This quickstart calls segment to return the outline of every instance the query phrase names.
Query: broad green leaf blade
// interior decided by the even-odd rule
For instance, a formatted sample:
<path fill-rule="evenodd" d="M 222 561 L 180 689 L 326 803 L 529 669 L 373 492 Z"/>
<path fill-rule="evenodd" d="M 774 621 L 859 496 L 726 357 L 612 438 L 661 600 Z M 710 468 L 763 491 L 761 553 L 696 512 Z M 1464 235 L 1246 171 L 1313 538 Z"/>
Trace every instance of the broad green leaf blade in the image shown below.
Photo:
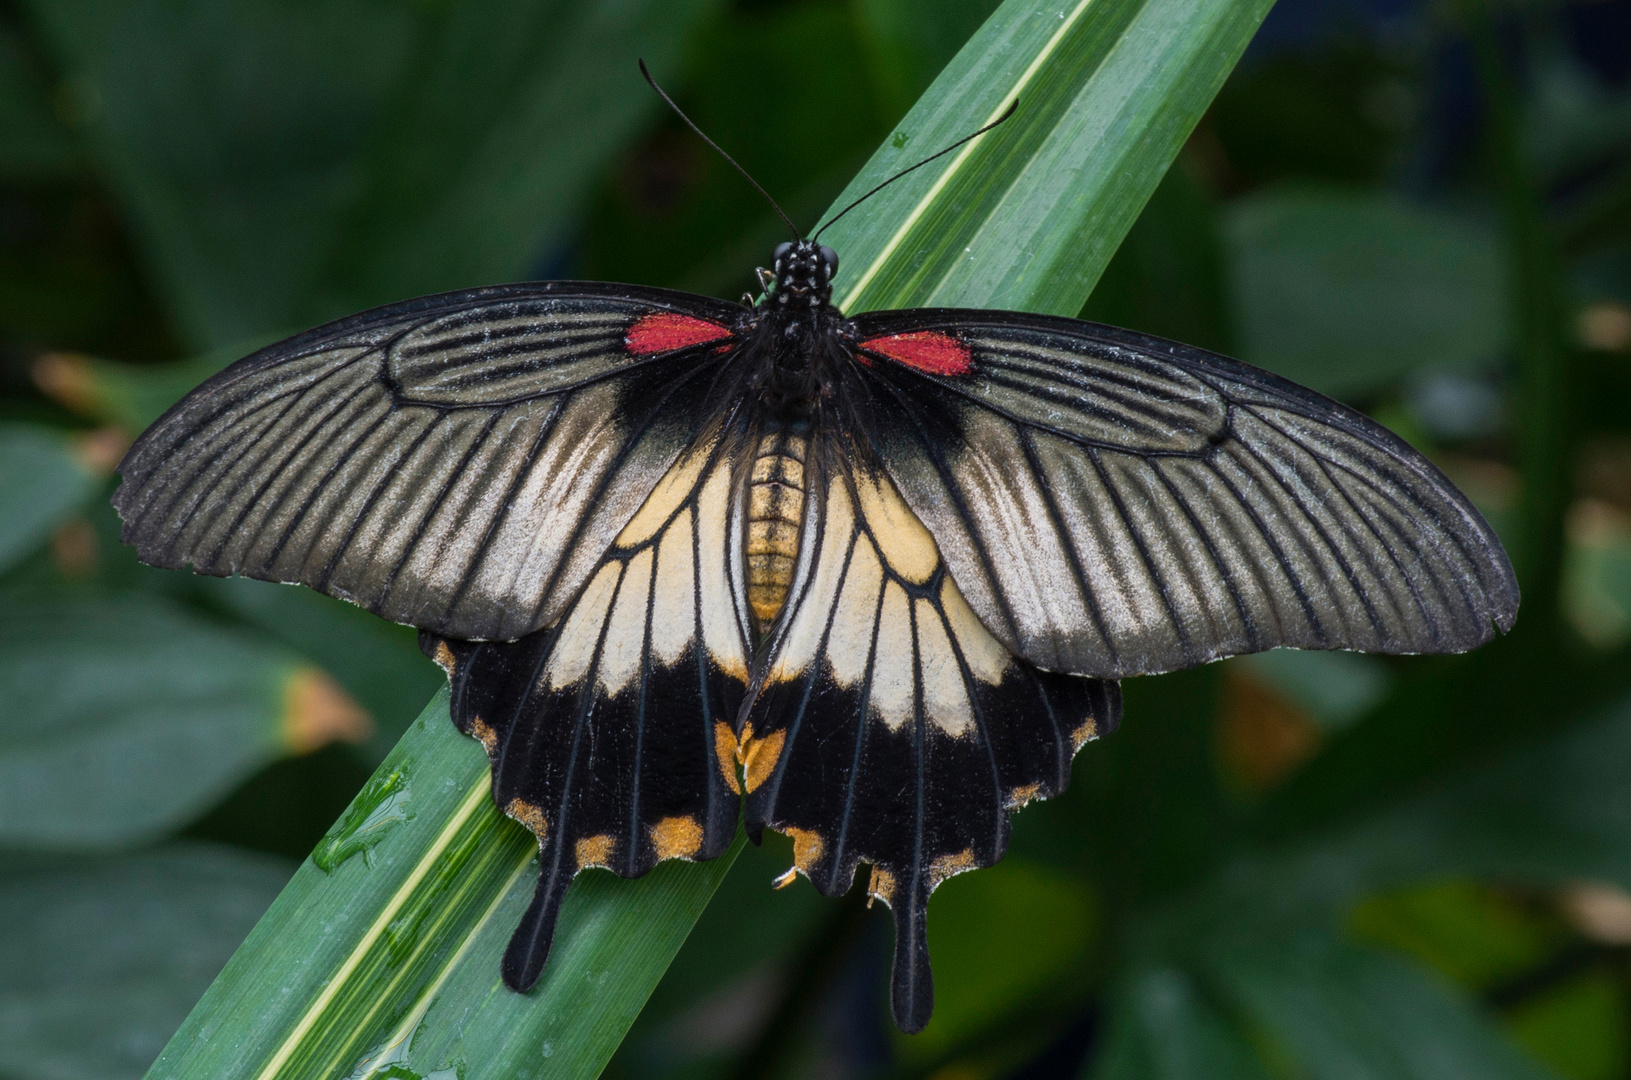
<path fill-rule="evenodd" d="M 1470 1001 L 1403 960 L 1348 944 L 1324 933 L 1270 936 L 1251 948 L 1228 951 L 1208 965 L 1242 1011 L 1273 1036 L 1312 1080 L 1542 1080 L 1550 1074 L 1511 1044 L 1491 1020 Z"/>
<path fill-rule="evenodd" d="M 1166 967 L 1142 970 L 1115 989 L 1107 1034 L 1090 1075 L 1096 1080 L 1267 1080 L 1271 1074 L 1259 1063 L 1247 1038 L 1209 1001 L 1191 976 L 1177 969 Z"/>
<path fill-rule="evenodd" d="M 296 878 L 167 1048 L 151 1078 L 237 1075 L 258 1080 L 335 1073 L 363 1078 L 454 1069 L 466 1080 L 531 1070 L 534 1076 L 589 1077 L 599 1073 L 734 857 L 693 865 L 670 863 L 632 884 L 587 876 L 568 893 L 549 966 L 538 989 L 521 998 L 499 985 L 497 958 L 533 883 L 531 839 L 490 805 L 486 763 L 478 747 L 454 733 L 440 695 L 417 721 L 333 834 Z M 950 138 L 967 132 L 978 102 L 1006 103 L 1016 84 L 1069 86 L 1072 93 L 1028 114 L 1026 139 L 987 165 L 986 181 L 1053 176 L 1041 189 L 1007 182 L 991 205 L 969 206 L 961 179 L 917 189 L 911 201 L 881 201 L 847 224 L 846 258 L 875 264 L 883 280 L 895 281 L 889 302 L 991 304 L 1073 312 L 1268 6 L 1257 0 L 1222 18 L 1216 5 L 1155 0 L 1139 5 L 1103 1 L 1062 12 L 1011 2 L 997 12 L 913 111 L 938 118 Z M 991 265 L 963 278 L 954 298 L 916 272 L 920 220 L 956 225 L 967 216 L 993 251 L 1033 246 L 1043 217 L 1052 259 L 1091 267 L 1062 292 L 1058 274 L 1006 273 Z M 1074 157 L 1085 126 L 1122 155 L 1109 165 L 1087 169 Z M 1075 108 L 1119 102 L 1112 131 Z M 888 145 L 868 169 L 893 168 Z"/>
<path fill-rule="evenodd" d="M 149 840 L 196 817 L 259 767 L 296 749 L 309 749 L 346 730 L 358 737 L 367 720 L 324 675 L 276 645 L 233 634 L 153 596 L 138 594 L 100 599 L 52 593 L 4 598 L 5 620 L 0 625 L 0 845 L 16 848 L 97 849 Z"/>
<path fill-rule="evenodd" d="M 1342 943 L 1332 935 L 1353 904 L 1380 891 L 1425 882 L 1469 877 L 1549 888 L 1584 880 L 1631 885 L 1631 788 L 1624 783 L 1623 763 L 1631 752 L 1631 697 L 1537 746 L 1522 747 L 1446 781 L 1433 790 L 1402 799 L 1341 831 L 1287 850 L 1242 856 L 1190 896 L 1138 921 L 1130 953 L 1132 976 L 1177 965 L 1235 1003 L 1230 1010 L 1242 1032 L 1272 1029 L 1279 1052 L 1312 1077 L 1431 1077 L 1460 1075 L 1531 1080 L 1545 1073 L 1512 1048 L 1478 1008 L 1399 960 Z"/>
<path fill-rule="evenodd" d="M 1383 699 L 1390 686 L 1393 677 L 1385 661 L 1367 654 L 1339 651 L 1277 649 L 1230 659 L 1230 664 L 1248 670 L 1251 675 L 1268 683 L 1327 730 L 1339 730 L 1354 722 Z"/>
<path fill-rule="evenodd" d="M 304 1078 L 314 1076 L 384 1076 L 393 1065 L 425 1075 L 451 1067 L 467 1079 L 514 1076 L 517 1062 L 538 1063 L 548 1049 L 550 1075 L 594 1076 L 614 1050 L 734 857 L 734 852 L 705 864 L 666 864 L 639 882 L 622 882 L 596 872 L 583 876 L 562 908 L 551 964 L 530 995 L 514 995 L 499 982 L 499 956 L 532 891 L 536 872 L 534 838 L 491 806 L 485 754 L 451 726 L 443 692 L 429 706 L 246 941 L 157 1062 L 150 1077 Z"/>
<path fill-rule="evenodd" d="M 1476 878 L 1548 887 L 1589 879 L 1631 888 L 1631 785 L 1625 784 L 1623 762 L 1631 757 L 1631 695 L 1536 745 L 1524 745 L 1462 772 L 1431 789 L 1373 808 L 1370 815 L 1348 826 L 1298 844 L 1244 854 L 1183 899 L 1140 920 L 1140 952 L 1150 962 L 1163 962 L 1188 950 L 1191 942 L 1223 935 L 1258 935 L 1285 931 L 1292 926 L 1331 926 L 1355 903 L 1378 892 L 1446 878 Z"/>
<path fill-rule="evenodd" d="M 28 56 L 25 41 L 9 26 L 0 26 L 0 176 L 8 180 L 38 180 L 43 177 L 56 177 L 68 173 L 76 163 L 76 148 L 70 133 L 53 114 L 46 85 Z"/>
<path fill-rule="evenodd" d="M 1499 238 L 1487 223 L 1409 204 L 1388 195 L 1315 189 L 1268 192 L 1232 204 L 1223 217 L 1240 357 L 1331 395 L 1372 392 L 1416 370 L 1473 372 L 1498 362 L 1509 335 L 1505 325 L 1507 274 Z"/>
<path fill-rule="evenodd" d="M 418 648 L 413 629 L 389 623 L 359 608 L 312 590 L 239 577 L 199 579 L 196 583 L 214 600 L 285 646 L 326 669 L 376 720 L 376 731 L 361 748 L 369 766 L 380 762 L 423 708 L 423 704 L 445 681 L 444 675 Z"/>
<path fill-rule="evenodd" d="M 126 0 L 44 1 L 26 5 L 83 113 L 81 134 L 87 149 L 116 192 L 171 317 L 190 344 L 201 349 L 265 333 L 289 333 L 332 314 L 312 293 L 340 222 L 362 181 L 359 159 L 398 75 L 409 62 L 418 5 L 363 0 L 314 4 L 259 0 L 228 4 L 191 0 L 156 5 Z"/>
<path fill-rule="evenodd" d="M 37 425 L 0 422 L 0 571 L 5 570 L 47 539 L 54 527 L 84 504 L 101 486 L 102 480 L 74 456 L 70 438 L 63 433 Z"/>
<path fill-rule="evenodd" d="M 577 214 L 589 185 L 641 119 L 660 107 L 633 69 L 636 55 L 669 61 L 709 1 L 517 0 L 416 4 L 385 0 L 247 0 L 225 5 L 203 0 L 156 5 L 125 0 L 85 0 L 69 4 L 39 0 L 30 11 L 86 108 L 85 142 L 122 199 L 177 324 L 196 347 L 219 346 L 264 333 L 284 334 L 365 307 L 447 288 L 521 278 Z"/>
<path fill-rule="evenodd" d="M 386 120 L 365 165 L 365 181 L 345 222 L 328 274 L 332 292 L 356 309 L 410 296 L 531 276 L 547 245 L 566 243 L 599 174 L 640 123 L 662 107 L 637 74 L 636 60 L 643 57 L 660 78 L 673 69 L 688 29 L 722 5 L 716 0 L 595 0 L 474 0 L 426 7 L 413 62 L 401 71 Z"/>
<path fill-rule="evenodd" d="M 190 843 L 112 859 L 44 859 L 0 865 L 0 963 L 0 1076 L 57 1080 L 135 1080 L 150 1065 L 177 1024 L 284 885 L 293 867 L 286 861 L 219 846 Z"/>
<path fill-rule="evenodd" d="M 1127 231 L 1250 39 L 1273 0 L 1070 0 L 1056 4 L 1008 0 L 953 60 L 837 202 L 841 207 L 887 177 L 998 117 L 1017 97 L 1020 110 L 1005 125 L 893 185 L 848 216 L 824 237 L 843 257 L 834 297 L 846 312 L 909 306 L 998 307 L 1075 316 Z"/>

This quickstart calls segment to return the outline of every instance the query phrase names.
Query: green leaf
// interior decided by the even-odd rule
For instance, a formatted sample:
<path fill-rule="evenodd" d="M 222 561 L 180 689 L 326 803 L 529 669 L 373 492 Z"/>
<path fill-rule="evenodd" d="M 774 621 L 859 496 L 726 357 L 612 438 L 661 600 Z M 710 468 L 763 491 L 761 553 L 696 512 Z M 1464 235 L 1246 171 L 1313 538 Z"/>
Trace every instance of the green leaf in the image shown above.
<path fill-rule="evenodd" d="M 1626 992 L 1622 983 L 1606 970 L 1591 971 L 1525 1004 L 1511 1017 L 1514 1037 L 1535 1056 L 1571 1080 L 1618 1080 L 1631 1062 L 1631 1042 L 1625 1033 Z"/>
<path fill-rule="evenodd" d="M 1454 983 L 1483 992 L 1536 969 L 1565 942 L 1564 929 L 1547 913 L 1538 912 L 1505 889 L 1454 878 L 1369 897 L 1354 908 L 1347 921 L 1355 937 L 1411 954 Z"/>
<path fill-rule="evenodd" d="M 335 313 L 313 293 L 339 225 L 364 181 L 361 156 L 412 53 L 411 43 L 421 5 L 374 0 L 342 0 L 319 4 L 266 0 L 227 4 L 198 0 L 153 5 L 132 0 L 94 0 L 70 5 L 41 0 L 26 5 L 73 93 L 85 145 L 127 209 L 127 219 L 175 324 L 196 349 L 231 343 L 262 333 L 286 333 Z"/>
<path fill-rule="evenodd" d="M 479 1064 L 483 1075 L 520 1075 L 522 1064 L 558 1075 L 593 1076 L 603 1066 L 732 861 L 735 852 L 705 864 L 665 864 L 635 883 L 590 871 L 573 887 L 562 910 L 551 961 L 538 987 L 528 995 L 513 994 L 498 981 L 499 957 L 534 888 L 536 842 L 491 805 L 486 755 L 448 722 L 445 692 L 435 698 L 346 815 L 300 870 L 171 1043 L 150 1076 L 387 1076 L 391 1066 L 422 1075 Z"/>
<path fill-rule="evenodd" d="M 1416 370 L 1473 371 L 1498 362 L 1506 342 L 1507 277 L 1501 243 L 1491 226 L 1448 213 L 1411 205 L 1392 196 L 1339 189 L 1276 190 L 1244 199 L 1228 207 L 1223 223 L 1240 357 L 1331 395 L 1373 392 Z"/>
<path fill-rule="evenodd" d="M 905 112 L 998 5 L 994 0 L 857 0 L 853 9 L 871 55 L 873 80 L 889 103 L 896 106 L 892 115 Z"/>
<path fill-rule="evenodd" d="M 52 112 L 47 91 L 28 53 L 25 41 L 10 25 L 0 23 L 0 175 L 9 180 L 27 180 L 60 175 L 70 170 L 76 161 L 76 148 L 71 134 Z"/>
<path fill-rule="evenodd" d="M 500 0 L 414 4 L 390 0 L 252 0 L 223 6 L 206 0 L 157 5 L 121 0 L 64 4 L 35 0 L 31 11 L 83 104 L 87 144 L 124 201 L 176 322 L 197 347 L 227 344 L 263 333 L 283 333 L 366 306 L 440 289 L 519 278 L 575 218 L 590 183 L 642 118 L 660 106 L 634 71 L 635 57 L 646 54 L 661 71 L 709 0 L 680 3 Z"/>
<path fill-rule="evenodd" d="M 1312 1080 L 1541 1080 L 1550 1074 L 1515 1048 L 1491 1020 L 1463 997 L 1402 960 L 1315 932 L 1306 932 L 1292 937 L 1280 936 L 1212 958 L 1211 970 L 1242 1010 L 1281 1044 Z"/>
<path fill-rule="evenodd" d="M 357 607 L 308 589 L 236 577 L 223 579 L 203 578 L 196 582 L 209 597 L 286 647 L 327 670 L 378 722 L 374 735 L 361 748 L 369 766 L 381 761 L 446 677 L 418 648 L 415 630 L 386 622 Z"/>
<path fill-rule="evenodd" d="M 1370 655 L 1351 652 L 1278 649 L 1237 658 L 1230 662 L 1245 668 L 1283 693 L 1328 730 L 1337 730 L 1347 726 L 1381 701 L 1393 680 L 1386 662 Z"/>
<path fill-rule="evenodd" d="M 1270 1076 L 1258 1061 L 1250 1043 L 1209 1000 L 1189 975 L 1174 968 L 1157 968 L 1140 972 L 1115 991 L 1109 1029 L 1096 1067 L 1089 1074 L 1096 1080 L 1265 1080 Z"/>
<path fill-rule="evenodd" d="M 891 175 L 998 117 L 1017 98 L 1020 110 L 1002 127 L 895 184 L 834 227 L 827 240 L 843 257 L 834 297 L 846 312 L 909 306 L 998 307 L 1074 316 L 1265 14 L 1272 0 L 1220 4 L 1197 0 L 1104 0 L 1045 5 L 1008 0 L 951 62 L 837 201 L 839 208 Z"/>
<path fill-rule="evenodd" d="M 329 873 L 312 864 L 303 869 L 169 1045 L 151 1077 L 197 1076 L 426 1075 L 473 1064 L 494 1075 L 594 1076 L 611 1055 L 734 856 L 696 865 L 670 863 L 632 884 L 589 873 L 567 895 L 551 960 L 538 989 L 525 997 L 504 991 L 497 978 L 497 959 L 532 886 L 532 840 L 490 806 L 486 762 L 478 746 L 453 732 L 439 696 L 380 768 L 380 777 L 400 770 L 402 780 L 371 785 L 372 799 L 397 799 L 384 821 L 359 810 L 324 849 Z M 1089 266 L 1089 273 L 987 273 L 983 290 L 962 270 L 957 303 L 997 303 L 1073 312 L 1268 6 L 1262 1 L 1227 7 L 1191 0 L 1082 4 L 1061 14 L 1011 0 L 992 17 L 913 111 L 958 136 L 1006 102 L 1020 82 L 1039 98 L 999 158 L 982 160 L 982 184 L 1022 178 L 1001 188 L 1012 197 L 956 212 L 977 221 L 981 252 L 1014 252 L 1038 239 L 1041 216 L 1049 217 L 1041 249 L 1054 263 Z M 946 182 L 907 190 L 847 222 L 843 251 L 887 282 L 919 262 L 920 240 L 939 242 L 940 235 L 914 231 L 925 219 L 946 222 L 970 175 L 955 156 Z M 348 845 L 347 830 L 371 821 L 386 832 L 366 851 L 334 863 Z M 945 300 L 918 275 L 893 285 L 892 302 Z M 899 150 L 887 143 L 867 169 L 892 168 Z M 909 117 L 923 145 L 940 137 Z"/>
<path fill-rule="evenodd" d="M 1625 784 L 1622 763 L 1631 758 L 1631 695 L 1609 708 L 1579 721 L 1538 745 L 1522 745 L 1412 796 L 1373 807 L 1367 816 L 1345 827 L 1293 845 L 1242 854 L 1199 889 L 1161 912 L 1152 912 L 1142 928 L 1151 955 L 1167 957 L 1188 948 L 1187 943 L 1224 932 L 1257 933 L 1264 927 L 1282 929 L 1291 924 L 1329 926 L 1366 896 L 1435 879 L 1474 878 L 1546 886 L 1585 879 L 1631 886 L 1631 785 Z"/>
<path fill-rule="evenodd" d="M 1050 987 L 1058 994 L 1063 977 L 1085 966 L 1095 927 L 1093 897 L 1083 881 L 1010 857 L 987 871 L 955 877 L 936 891 L 928 929 L 936 983 L 935 1013 L 929 1024 L 917 1037 L 897 1039 L 897 1047 L 905 1061 L 928 1061 L 1013 1015 L 1031 996 Z"/>
<path fill-rule="evenodd" d="M 1586 880 L 1631 884 L 1631 786 L 1625 785 L 1622 764 L 1631 753 L 1630 697 L 1539 745 L 1517 748 L 1423 792 L 1382 807 L 1345 829 L 1280 850 L 1251 852 L 1236 858 L 1202 887 L 1139 920 L 1132 938 L 1130 977 L 1177 966 L 1212 989 L 1244 1036 L 1262 1029 L 1274 1037 L 1258 1049 L 1272 1061 L 1284 1055 L 1312 1077 L 1539 1077 L 1545 1072 L 1516 1052 L 1479 1008 L 1404 961 L 1337 940 L 1334 933 L 1354 904 L 1379 892 L 1436 880 L 1476 878 L 1543 887 Z"/>
<path fill-rule="evenodd" d="M 660 74 L 673 67 L 688 29 L 720 6 L 719 0 L 597 0 L 476 0 L 426 6 L 409 64 L 399 72 L 383 124 L 366 159 L 363 184 L 347 216 L 330 268 L 331 295 L 356 309 L 412 295 L 514 279 L 527 274 L 549 245 L 563 244 L 584 210 L 590 185 L 638 126 L 661 107 L 636 71 L 639 57 Z"/>
<path fill-rule="evenodd" d="M 7 569 L 45 541 L 57 525 L 80 508 L 102 485 L 102 480 L 76 458 L 70 438 L 61 432 L 42 426 L 0 422 L 0 571 Z"/>
<path fill-rule="evenodd" d="M 0 865 L 0 988 L 0 1075 L 48 1080 L 134 1080 L 143 1074 L 183 1016 L 287 881 L 291 867 L 282 860 L 211 845 L 185 844 L 118 858 Z"/>
<path fill-rule="evenodd" d="M 307 669 L 284 650 L 246 639 L 198 619 L 154 597 L 135 595 L 97 599 L 49 595 L 5 598 L 0 634 L 0 846 L 67 849 L 101 848 L 146 840 L 194 818 L 257 768 L 290 751 L 291 691 Z"/>
<path fill-rule="evenodd" d="M 1631 639 L 1631 524 L 1611 507 L 1586 503 L 1575 507 L 1563 571 L 1563 601 L 1565 614 L 1579 634 L 1601 650 L 1613 649 Z"/>

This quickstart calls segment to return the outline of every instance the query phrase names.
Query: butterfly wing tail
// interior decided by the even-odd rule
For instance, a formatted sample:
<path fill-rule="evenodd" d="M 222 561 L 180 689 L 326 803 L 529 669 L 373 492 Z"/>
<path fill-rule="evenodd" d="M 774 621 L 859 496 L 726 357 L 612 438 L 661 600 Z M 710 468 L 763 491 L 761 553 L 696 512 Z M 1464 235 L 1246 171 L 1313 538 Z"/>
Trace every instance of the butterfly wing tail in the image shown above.
<path fill-rule="evenodd" d="M 897 1027 L 906 1034 L 917 1034 L 928 1024 L 933 1012 L 934 992 L 927 938 L 927 906 L 931 889 L 926 881 L 913 881 L 910 897 L 898 897 L 891 907 L 895 929 L 895 938 L 891 977 L 891 1011 Z"/>
<path fill-rule="evenodd" d="M 541 853 L 539 881 L 532 901 L 513 933 L 502 960 L 501 971 L 504 984 L 514 991 L 524 993 L 535 985 L 550 955 L 560 905 L 575 873 L 561 866 L 553 851 L 544 849 Z M 546 842 L 545 849 L 557 846 Z"/>

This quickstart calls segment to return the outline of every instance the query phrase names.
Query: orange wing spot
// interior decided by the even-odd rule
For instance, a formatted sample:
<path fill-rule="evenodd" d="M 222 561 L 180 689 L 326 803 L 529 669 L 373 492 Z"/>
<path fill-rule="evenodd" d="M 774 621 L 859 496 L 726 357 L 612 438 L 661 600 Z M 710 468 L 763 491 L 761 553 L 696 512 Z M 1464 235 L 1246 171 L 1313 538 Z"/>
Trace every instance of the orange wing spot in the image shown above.
<path fill-rule="evenodd" d="M 785 738 L 785 731 L 776 731 L 762 738 L 754 739 L 751 724 L 745 726 L 737 746 L 736 757 L 743 767 L 746 790 L 751 793 L 771 775 L 779 759 Z"/>
<path fill-rule="evenodd" d="M 1071 736 L 1074 750 L 1079 750 L 1085 743 L 1098 737 L 1100 735 L 1096 718 L 1090 718 L 1073 730 Z"/>
<path fill-rule="evenodd" d="M 649 355 L 672 351 L 717 340 L 731 336 L 731 329 L 712 322 L 670 312 L 648 314 L 635 322 L 627 331 L 625 342 L 630 353 Z"/>
<path fill-rule="evenodd" d="M 893 905 L 896 888 L 896 881 L 892 873 L 880 866 L 873 865 L 871 873 L 871 877 L 868 888 L 868 907 L 876 900 L 881 900 L 886 904 Z"/>
<path fill-rule="evenodd" d="M 541 842 L 546 838 L 548 830 L 548 822 L 541 808 L 515 797 L 504 807 L 504 813 L 522 824 L 536 835 Z"/>
<path fill-rule="evenodd" d="M 436 664 L 442 668 L 449 678 L 454 677 L 456 666 L 456 659 L 451 649 L 445 641 L 438 641 L 433 659 Z"/>
<path fill-rule="evenodd" d="M 498 737 L 496 732 L 483 720 L 478 716 L 471 719 L 470 734 L 480 741 L 490 756 L 496 754 L 498 749 Z"/>
<path fill-rule="evenodd" d="M 814 863 L 820 859 L 825 849 L 824 837 L 814 831 L 792 827 L 787 827 L 779 830 L 792 839 L 794 847 L 794 862 L 796 868 L 808 874 Z"/>
<path fill-rule="evenodd" d="M 616 846 L 615 837 L 602 834 L 579 839 L 575 845 L 575 856 L 579 868 L 594 866 L 608 867 Z"/>
<path fill-rule="evenodd" d="M 1039 797 L 1041 790 L 1041 783 L 1031 783 L 1011 790 L 1006 801 L 1006 809 L 1016 809 L 1023 806 Z"/>
<path fill-rule="evenodd" d="M 738 795 L 742 794 L 737 772 L 737 740 L 727 724 L 721 721 L 716 721 L 714 733 L 716 755 L 722 775 L 733 792 Z"/>
<path fill-rule="evenodd" d="M 977 868 L 972 849 L 967 849 L 955 854 L 942 856 L 933 860 L 928 868 L 928 875 L 931 891 L 948 878 L 957 874 Z"/>
<path fill-rule="evenodd" d="M 650 828 L 650 835 L 659 860 L 675 858 L 691 858 L 700 850 L 703 840 L 703 831 L 697 820 L 689 816 L 673 816 L 664 818 Z"/>
<path fill-rule="evenodd" d="M 949 334 L 939 331 L 918 331 L 875 338 L 862 342 L 861 348 L 884 356 L 917 370 L 934 375 L 959 376 L 968 374 L 973 369 L 972 353 L 968 346 Z"/>

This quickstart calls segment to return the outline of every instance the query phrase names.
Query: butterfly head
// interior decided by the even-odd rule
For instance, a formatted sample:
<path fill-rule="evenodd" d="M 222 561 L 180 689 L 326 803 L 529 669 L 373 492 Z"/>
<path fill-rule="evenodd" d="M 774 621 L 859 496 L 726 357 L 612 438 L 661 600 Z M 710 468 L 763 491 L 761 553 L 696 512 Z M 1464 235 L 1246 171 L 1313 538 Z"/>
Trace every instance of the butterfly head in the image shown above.
<path fill-rule="evenodd" d="M 833 279 L 838 266 L 838 256 L 833 249 L 810 240 L 801 239 L 780 244 L 773 252 L 774 284 L 770 294 L 771 301 L 779 305 L 818 307 L 830 301 Z"/>

